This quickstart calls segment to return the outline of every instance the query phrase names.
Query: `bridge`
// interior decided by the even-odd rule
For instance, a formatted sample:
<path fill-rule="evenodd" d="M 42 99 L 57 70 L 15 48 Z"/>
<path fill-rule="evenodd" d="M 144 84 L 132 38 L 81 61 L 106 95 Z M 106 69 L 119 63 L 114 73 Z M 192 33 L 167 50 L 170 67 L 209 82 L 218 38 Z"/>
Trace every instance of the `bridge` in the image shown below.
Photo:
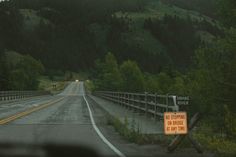
<path fill-rule="evenodd" d="M 189 156 L 189 151 L 191 152 L 191 156 L 204 156 L 199 154 L 194 150 L 180 151 L 170 155 L 163 146 L 156 144 L 146 146 L 135 144 L 125 139 L 114 130 L 114 128 L 107 123 L 109 117 L 115 117 L 123 121 L 128 120 L 128 122 L 134 121 L 138 128 L 142 134 L 156 134 L 163 135 L 163 113 L 167 111 L 179 111 L 179 107 L 176 102 L 176 96 L 172 95 L 161 95 L 145 93 L 112 92 L 102 91 L 98 91 L 93 93 L 85 92 L 84 82 L 71 82 L 60 94 L 52 95 L 46 92 L 20 91 L 4 92 L 0 92 L 0 141 L 4 141 L 20 143 L 32 143 L 37 144 L 52 143 L 78 145 L 86 146 L 96 151 L 100 156 L 120 156 L 118 157 L 132 156 Z"/>

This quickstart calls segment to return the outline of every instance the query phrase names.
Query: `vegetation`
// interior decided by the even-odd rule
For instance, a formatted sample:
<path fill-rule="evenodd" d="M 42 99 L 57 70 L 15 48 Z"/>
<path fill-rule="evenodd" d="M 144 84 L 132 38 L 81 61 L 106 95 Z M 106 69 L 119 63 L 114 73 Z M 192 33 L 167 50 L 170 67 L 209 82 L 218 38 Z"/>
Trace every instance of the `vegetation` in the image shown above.
<path fill-rule="evenodd" d="M 4 49 L 13 50 L 22 54 L 28 54 L 41 61 L 45 66 L 47 71 L 51 69 L 55 70 L 60 69 L 64 72 L 69 71 L 81 72 L 82 71 L 92 71 L 95 66 L 94 60 L 103 58 L 108 51 L 112 52 L 116 56 L 119 63 L 128 60 L 135 60 L 142 70 L 155 74 L 161 72 L 163 67 L 170 66 L 176 67 L 179 71 L 191 65 L 191 58 L 194 54 L 194 50 L 198 45 L 198 38 L 196 37 L 196 32 L 208 40 L 212 37 L 218 36 L 217 32 L 211 30 L 217 30 L 217 27 L 205 16 L 186 11 L 177 7 L 174 8 L 163 4 L 159 1 L 145 0 L 128 0 L 124 1 L 116 0 L 102 0 L 98 2 L 95 0 L 68 0 L 70 1 L 62 0 L 11 0 L 0 3 L 1 12 L 0 21 L 8 21 L 1 24 L 0 39 Z M 196 21 L 203 20 L 202 24 L 210 29 L 195 29 Z M 178 40 L 178 36 L 183 32 L 184 28 L 189 28 L 182 40 Z M 153 24 L 147 24 L 150 18 Z M 153 29 L 159 24 L 160 29 Z M 159 37 L 157 32 L 164 33 Z M 161 20 L 162 16 L 156 16 L 162 14 L 165 18 Z M 184 20 L 189 15 L 190 20 Z M 165 25 L 171 26 L 173 23 L 173 27 L 165 27 Z M 185 40 L 189 37 L 192 40 Z M 183 11 L 182 15 L 178 14 Z M 177 29 L 172 29 L 176 26 Z M 167 30 L 163 31 L 164 27 Z M 188 22 L 192 20 L 195 22 Z"/>
<path fill-rule="evenodd" d="M 136 62 L 131 61 L 127 61 L 123 62 L 120 66 L 118 65 L 116 59 L 112 53 L 108 53 L 105 57 L 105 61 L 97 61 L 96 68 L 93 75 L 95 86 L 97 90 L 101 90 L 122 91 L 137 91 L 142 92 L 144 89 L 144 78 L 142 73 Z"/>
<path fill-rule="evenodd" d="M 163 146 L 167 146 L 171 141 L 174 138 L 172 137 L 166 137 L 163 135 L 159 135 L 151 134 L 153 135 L 144 134 L 140 133 L 139 130 L 138 126 L 135 123 L 135 121 L 128 122 L 127 117 L 125 117 L 123 121 L 117 118 L 109 116 L 107 123 L 108 125 L 112 125 L 116 131 L 128 141 L 140 144 L 162 144 Z"/>
<path fill-rule="evenodd" d="M 229 145 L 235 142 L 236 123 L 235 118 L 236 109 L 235 105 L 236 101 L 236 27 L 236 4 L 235 0 L 209 0 L 130 0 L 79 0 L 12 0 L 0 2 L 0 89 L 18 89 L 25 90 L 37 88 L 39 75 L 45 70 L 51 80 L 56 80 L 54 75 L 61 73 L 65 80 L 75 79 L 74 74 L 68 71 L 85 72 L 89 73 L 87 84 L 91 90 L 104 90 L 138 92 L 151 92 L 161 94 L 189 95 L 191 99 L 190 115 L 197 111 L 203 114 L 201 128 L 196 137 L 200 139 L 208 139 L 204 143 L 208 145 L 210 149 L 219 151 L 225 148 L 219 146 L 222 141 Z M 10 49 L 24 55 L 14 63 L 7 61 L 7 53 Z M 202 130 L 210 128 L 207 133 Z"/>
<path fill-rule="evenodd" d="M 123 137 L 132 142 L 136 142 L 137 144 L 137 141 L 141 141 L 142 136 L 136 128 L 129 128 L 129 126 L 127 118 L 125 118 L 124 123 L 120 121 L 120 120 L 116 118 L 110 117 L 108 120 L 108 125 L 113 125 L 116 131 L 120 133 Z"/>
<path fill-rule="evenodd" d="M 210 33 L 216 37 L 219 36 L 223 36 L 223 31 L 216 26 L 214 26 L 209 22 L 205 20 L 199 21 L 194 21 L 189 17 L 186 19 L 175 16 L 165 15 L 161 20 L 159 19 L 152 19 L 150 18 L 145 20 L 144 24 L 144 28 L 150 31 L 166 48 L 169 56 L 172 56 L 173 65 L 177 65 L 183 69 L 187 69 L 183 67 L 185 67 L 192 64 L 192 58 L 194 55 L 194 50 L 199 47 L 200 44 L 203 43 L 208 44 L 209 41 L 205 41 L 202 37 L 203 36 L 197 35 L 200 31 L 201 31 Z"/>
<path fill-rule="evenodd" d="M 221 20 L 225 25 L 229 27 L 234 26 L 236 25 L 236 12 L 235 14 L 236 2 L 233 0 L 219 0 L 218 9 L 219 7 L 220 16 Z"/>
<path fill-rule="evenodd" d="M 208 16 L 216 18 L 218 17 L 217 14 L 217 1 L 215 0 L 184 0 L 160 0 L 164 3 L 170 4 L 171 5 L 175 5 L 180 7 L 183 8 L 190 10 L 195 10 Z"/>
<path fill-rule="evenodd" d="M 30 56 L 28 55 L 24 56 L 16 54 L 12 52 L 4 53 L 2 51 L 1 58 L 1 66 L 0 70 L 1 82 L 1 90 L 34 90 L 38 89 L 38 85 L 39 83 L 38 79 L 40 75 L 44 72 L 44 67 L 41 63 L 41 62 L 36 60 Z M 15 57 L 15 62 L 13 62 L 13 61 Z M 11 57 L 10 54 L 13 53 Z M 16 56 L 13 55 L 18 55 Z"/>
<path fill-rule="evenodd" d="M 39 85 L 38 89 L 41 90 L 43 90 L 48 91 L 53 94 L 57 94 L 63 90 L 68 84 L 68 82 L 63 79 L 59 79 L 59 80 L 57 79 L 53 81 L 49 78 L 46 76 L 40 76 L 39 81 Z"/>
<path fill-rule="evenodd" d="M 8 88 L 7 83 L 8 85 L 8 79 L 9 73 L 5 58 L 5 53 L 3 53 L 3 51 L 0 46 L 0 89 L 6 89 Z"/>
<path fill-rule="evenodd" d="M 236 121 L 234 120 L 236 110 L 235 105 L 236 101 L 235 97 L 236 91 L 236 84 L 235 80 L 236 73 L 235 69 L 236 65 L 235 55 L 236 49 L 236 32 L 234 26 L 234 16 L 228 16 L 226 12 L 222 11 L 221 16 L 226 16 L 232 20 L 225 24 L 231 27 L 223 35 L 219 29 L 211 29 L 212 33 L 219 36 L 209 43 L 201 42 L 198 47 L 192 47 L 188 44 L 194 52 L 192 60 L 193 64 L 186 72 L 179 72 L 178 69 L 171 66 L 164 68 L 157 74 L 142 73 L 142 71 L 138 72 L 138 80 L 145 78 L 144 91 L 162 94 L 170 93 L 180 95 L 189 95 L 191 98 L 191 102 L 190 115 L 197 111 L 203 114 L 202 121 L 195 136 L 210 150 L 224 156 L 234 156 L 236 152 L 234 148 L 235 143 Z M 180 19 L 177 17 L 165 17 L 161 20 L 146 19 L 144 27 L 149 30 L 164 43 L 173 45 L 166 46 L 170 48 L 176 43 L 174 50 L 178 47 L 183 52 L 185 45 L 181 45 L 190 39 L 196 43 L 195 36 L 187 31 L 193 32 L 200 28 L 209 29 L 205 22 L 196 23 L 191 25 L 191 20 L 186 22 L 186 20 Z M 125 61 L 120 67 L 120 73 L 124 73 L 124 76 L 131 78 L 133 73 L 137 73 L 134 67 L 135 64 L 131 64 L 132 61 Z M 133 82 L 134 78 L 130 79 L 129 84 L 124 83 L 126 78 L 122 78 L 120 89 L 126 91 L 140 92 L 139 91 Z M 173 34 L 175 31 L 171 30 L 171 26 L 177 30 L 178 30 L 178 24 L 185 32 Z M 174 36 L 181 36 L 182 38 L 178 41 Z M 171 38 L 168 38 L 168 33 L 172 36 Z M 121 87 L 123 86 L 128 87 L 127 89 Z M 142 88 L 143 83 L 139 83 Z M 232 7 L 234 2 L 233 1 L 230 7 Z M 182 36 L 188 34 L 191 36 Z M 131 66 L 127 66 L 128 62 Z M 127 71 L 125 73 L 121 71 Z"/>
<path fill-rule="evenodd" d="M 126 92 L 132 91 L 143 92 L 144 90 L 144 79 L 143 75 L 136 62 L 130 61 L 129 60 L 124 62 L 123 61 L 122 66 L 121 64 L 120 69 L 123 80 L 122 84 L 123 83 L 122 87 L 123 91 L 128 91 Z"/>

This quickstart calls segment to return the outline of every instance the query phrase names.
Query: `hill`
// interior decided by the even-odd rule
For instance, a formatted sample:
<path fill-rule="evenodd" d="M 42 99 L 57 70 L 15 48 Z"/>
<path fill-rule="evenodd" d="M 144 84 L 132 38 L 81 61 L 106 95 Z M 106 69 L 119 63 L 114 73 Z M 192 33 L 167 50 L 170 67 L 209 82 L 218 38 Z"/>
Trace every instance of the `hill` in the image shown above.
<path fill-rule="evenodd" d="M 113 0 L 101 0 L 99 3 L 94 0 L 81 1 L 71 0 L 20 0 L 22 1 L 12 0 L 12 1 L 1 3 L 2 10 L 10 20 L 5 29 L 12 28 L 14 23 L 18 24 L 14 26 L 15 34 L 10 31 L 1 33 L 10 40 L 1 39 L 5 44 L 5 48 L 14 50 L 23 54 L 30 54 L 35 58 L 40 59 L 47 68 L 78 71 L 92 70 L 96 59 L 103 58 L 107 52 L 113 52 L 120 62 L 129 59 L 137 61 L 143 70 L 153 73 L 157 73 L 167 66 L 174 66 L 181 70 L 185 69 L 187 66 L 191 65 L 191 57 L 193 56 L 195 48 L 202 42 L 209 42 L 218 36 L 222 34 L 221 28 L 216 20 L 197 11 L 197 9 L 191 10 L 181 7 L 177 4 L 170 5 L 159 0 L 129 0 L 125 1 Z M 183 32 L 186 27 L 191 28 L 184 39 L 180 40 L 181 44 L 177 43 L 177 39 L 173 40 L 173 36 L 178 35 L 178 32 Z M 192 38 L 192 42 L 186 43 L 191 46 L 186 47 L 184 42 L 188 41 Z M 9 8 L 10 4 L 16 6 L 16 10 Z M 169 27 L 174 24 L 177 29 Z M 10 15 L 5 13 L 10 11 Z M 162 35 L 157 33 L 162 31 Z M 160 25 L 156 25 L 157 21 Z"/>
<path fill-rule="evenodd" d="M 180 7 L 181 8 L 189 10 L 194 10 L 200 13 L 213 18 L 217 18 L 217 10 L 216 12 L 217 6 L 217 1 L 215 0 L 183 0 L 161 0 L 163 3 Z"/>

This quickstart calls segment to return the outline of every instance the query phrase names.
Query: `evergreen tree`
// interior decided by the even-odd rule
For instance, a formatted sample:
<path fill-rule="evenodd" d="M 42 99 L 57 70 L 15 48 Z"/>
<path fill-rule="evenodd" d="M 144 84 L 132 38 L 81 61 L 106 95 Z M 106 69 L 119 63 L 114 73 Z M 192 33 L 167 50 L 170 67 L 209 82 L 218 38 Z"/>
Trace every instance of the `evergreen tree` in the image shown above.
<path fill-rule="evenodd" d="M 102 72 L 102 75 L 100 75 L 100 81 L 97 82 L 100 87 L 100 89 L 115 91 L 121 90 L 120 89 L 120 85 L 121 87 L 122 80 L 119 69 L 115 56 L 111 53 L 110 52 L 105 56 L 105 60 L 104 63 L 97 63 L 97 66 L 100 72 Z"/>
<path fill-rule="evenodd" d="M 123 62 L 123 63 L 120 67 L 121 73 L 123 80 L 123 90 L 129 92 L 143 92 L 144 90 L 144 77 L 136 62 L 128 60 L 128 61 Z"/>
<path fill-rule="evenodd" d="M 1 47 L 1 42 L 0 44 L 0 90 L 7 90 L 8 88 L 9 71 L 6 61 L 6 57 L 2 46 Z"/>

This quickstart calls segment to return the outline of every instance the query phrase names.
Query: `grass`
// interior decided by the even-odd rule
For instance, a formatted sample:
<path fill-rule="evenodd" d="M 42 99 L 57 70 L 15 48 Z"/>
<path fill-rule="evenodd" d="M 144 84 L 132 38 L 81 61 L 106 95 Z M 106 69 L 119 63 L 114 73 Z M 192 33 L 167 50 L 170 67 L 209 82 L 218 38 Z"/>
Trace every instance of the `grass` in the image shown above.
<path fill-rule="evenodd" d="M 42 90 L 50 91 L 52 94 L 56 94 L 63 90 L 65 88 L 68 83 L 67 81 L 61 81 L 63 80 L 59 81 L 60 80 L 56 81 L 52 81 L 46 76 L 41 76 L 39 80 L 40 84 L 39 82 L 39 89 Z"/>
<path fill-rule="evenodd" d="M 146 144 L 160 144 L 164 146 L 166 146 L 170 143 L 173 138 L 172 136 L 168 136 L 157 134 L 144 134 L 140 133 L 140 130 L 138 125 L 136 125 L 134 119 L 133 121 L 129 123 L 126 117 L 123 123 L 120 119 L 110 116 L 108 119 L 107 124 L 113 126 L 116 131 L 127 140 L 130 142 L 136 143 L 141 145 Z"/>
<path fill-rule="evenodd" d="M 138 127 L 135 123 L 134 121 L 133 121 L 129 123 L 126 117 L 123 123 L 120 119 L 110 116 L 108 119 L 107 124 L 113 126 L 117 132 L 127 140 L 130 142 L 136 143 L 141 145 L 144 144 L 158 144 L 167 147 L 170 143 L 174 137 L 175 136 L 169 136 L 153 134 L 141 134 Z M 203 147 L 206 151 L 211 152 L 217 156 L 220 157 L 235 157 L 236 155 L 236 142 L 235 140 L 231 140 L 221 136 L 216 136 L 216 134 L 212 132 L 210 128 L 205 128 L 206 126 L 202 126 L 204 127 L 205 131 L 196 131 L 192 134 L 194 139 L 198 141 Z M 188 148 L 192 147 L 192 145 L 185 137 L 185 139 L 178 148 Z"/>
<path fill-rule="evenodd" d="M 197 139 L 204 147 L 205 148 L 210 151 L 217 154 L 220 157 L 235 157 L 236 155 L 236 145 L 235 141 L 230 140 L 222 137 L 216 137 L 200 133 L 195 133 L 197 134 L 194 134 L 195 139 Z"/>
<path fill-rule="evenodd" d="M 84 80 L 85 87 L 87 91 L 92 92 L 95 90 L 95 86 L 93 82 L 90 80 L 86 80 L 85 82 Z"/>
<path fill-rule="evenodd" d="M 210 125 L 207 125 L 203 123 L 196 131 L 195 133 L 194 131 L 193 137 L 199 141 L 203 147 L 207 150 L 216 154 L 220 157 L 235 157 L 236 155 L 236 139 L 230 139 L 225 136 L 224 136 L 221 134 L 217 134 L 217 132 L 213 130 L 212 129 Z"/>

